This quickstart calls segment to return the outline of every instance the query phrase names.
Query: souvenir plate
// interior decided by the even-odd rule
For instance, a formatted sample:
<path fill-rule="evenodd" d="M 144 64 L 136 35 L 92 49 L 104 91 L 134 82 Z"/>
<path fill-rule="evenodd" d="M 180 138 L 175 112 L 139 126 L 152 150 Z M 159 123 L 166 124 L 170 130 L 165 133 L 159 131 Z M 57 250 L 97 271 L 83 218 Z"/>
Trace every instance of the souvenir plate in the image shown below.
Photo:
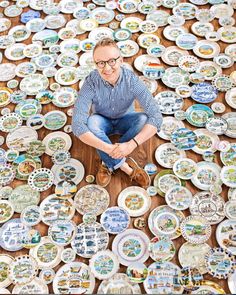
<path fill-rule="evenodd" d="M 210 59 L 216 56 L 220 53 L 220 46 L 215 42 L 214 41 L 200 40 L 193 49 L 193 52 L 198 56 L 205 59 Z"/>
<path fill-rule="evenodd" d="M 61 255 L 61 259 L 64 263 L 68 263 L 73 262 L 76 258 L 76 252 L 71 248 L 66 248 L 62 251 Z"/>
<path fill-rule="evenodd" d="M 140 31 L 139 25 L 142 21 L 142 19 L 137 17 L 128 17 L 126 18 L 125 18 L 121 21 L 120 26 L 120 27 L 124 29 L 128 29 L 131 33 L 135 33 L 139 32 L 139 29 Z"/>
<path fill-rule="evenodd" d="M 137 40 L 137 41 L 140 46 L 141 47 L 146 49 L 150 47 L 148 46 L 155 45 L 159 45 L 160 43 L 160 38 L 154 34 L 148 33 L 150 34 L 146 33 L 144 33 L 140 35 L 139 36 Z"/>
<path fill-rule="evenodd" d="M 33 257 L 28 255 L 23 255 L 25 256 L 19 256 L 15 258 L 9 266 L 9 277 L 11 281 L 15 284 L 19 285 L 23 285 L 32 281 L 35 276 L 36 276 L 38 271 L 37 267 L 37 263 Z"/>
<path fill-rule="evenodd" d="M 66 220 L 61 221 L 57 220 L 59 221 L 54 221 L 50 226 L 48 230 L 48 235 L 53 243 L 60 246 L 65 246 L 71 243 L 74 238 L 76 234 L 76 225 L 73 221 L 69 220 L 64 221 Z"/>
<path fill-rule="evenodd" d="M 90 294 L 92 293 L 95 286 L 95 280 L 94 276 L 91 272 L 90 267 L 85 264 L 81 262 L 71 262 L 71 263 L 63 265 L 57 272 L 53 282 L 53 290 L 55 294 L 61 294 L 65 293 L 70 294 Z"/>
<path fill-rule="evenodd" d="M 27 76 L 21 80 L 19 88 L 23 91 L 28 95 L 34 95 L 38 94 L 38 92 L 45 89 L 49 86 L 49 82 L 48 78 L 41 74 L 31 74 Z"/>
<path fill-rule="evenodd" d="M 206 81 L 207 80 L 211 80 L 215 77 L 222 74 L 222 70 L 215 62 L 209 61 L 202 61 L 204 62 L 200 62 L 198 69 L 197 68 L 196 73 L 199 73 L 203 75 Z"/>
<path fill-rule="evenodd" d="M 15 285 L 12 291 L 15 294 L 49 294 L 49 291 L 47 286 L 44 281 L 40 279 L 37 277 L 35 277 L 32 281 L 25 284 L 21 286 L 22 285 Z"/>
<path fill-rule="evenodd" d="M 139 262 L 143 263 L 147 260 L 149 256 L 148 247 L 149 240 L 146 234 L 139 230 L 135 229 L 128 229 L 122 233 L 118 234 L 114 239 L 112 245 L 112 251 L 117 255 L 119 260 L 121 264 L 127 266 L 135 262 Z"/>
<path fill-rule="evenodd" d="M 178 37 L 182 34 L 183 34 L 187 33 L 187 29 L 185 27 L 181 26 L 175 27 L 177 26 L 173 26 L 169 25 L 171 26 L 166 26 L 163 31 L 163 36 L 164 34 L 165 38 L 171 41 L 176 41 L 177 37 Z"/>
<path fill-rule="evenodd" d="M 70 85 L 72 85 L 79 81 L 79 76 L 77 70 L 77 68 L 73 67 L 65 67 L 67 68 L 62 68 L 58 70 L 55 76 L 55 81 L 61 85 L 65 86 Z"/>
<path fill-rule="evenodd" d="M 211 132 L 206 129 L 197 129 L 193 132 L 197 135 L 197 140 L 196 144 L 192 149 L 195 153 L 202 154 L 203 154 L 206 152 L 210 152 L 214 153 L 217 149 L 217 144 L 218 144 L 220 140 L 218 136 L 215 134 Z"/>
<path fill-rule="evenodd" d="M 16 76 L 15 71 L 16 65 L 11 63 L 3 63 L 5 64 L 0 64 L 0 80 L 1 82 L 8 81 L 12 79 Z"/>
<path fill-rule="evenodd" d="M 148 225 L 151 232 L 156 236 L 164 236 L 169 238 L 172 240 L 177 238 L 181 235 L 180 228 L 180 224 L 184 218 L 184 214 L 180 211 L 173 209 L 170 207 L 166 205 L 163 205 L 156 207 L 150 214 L 148 218 Z"/>
<path fill-rule="evenodd" d="M 228 286 L 231 293 L 234 294 L 236 289 L 236 271 L 234 271 L 234 273 L 229 276 L 228 281 Z"/>
<path fill-rule="evenodd" d="M 236 138 L 236 126 L 235 122 L 236 118 L 236 112 L 229 112 L 225 114 L 221 117 L 226 120 L 228 124 L 228 127 L 225 133 L 225 135 L 232 138 Z"/>
<path fill-rule="evenodd" d="M 0 229 L 0 246 L 4 249 L 8 251 L 17 251 L 22 249 L 23 247 L 22 240 L 22 236 L 24 236 L 30 229 L 31 228 L 23 224 L 19 218 L 15 218 L 10 220 L 3 224 L 1 228 Z"/>
<path fill-rule="evenodd" d="M 184 17 L 185 20 L 189 20 L 194 18 L 197 10 L 198 10 L 197 6 L 194 5 L 190 3 L 181 3 L 179 4 L 173 8 L 173 14 L 175 15 Z"/>
<path fill-rule="evenodd" d="M 162 144 L 156 149 L 155 154 L 156 161 L 162 166 L 166 168 L 172 168 L 174 164 L 178 159 L 187 157 L 186 156 L 186 154 L 184 151 L 180 150 L 177 148 L 171 143 L 166 143 Z"/>
<path fill-rule="evenodd" d="M 142 283 L 146 278 L 148 273 L 148 269 L 145 264 L 139 262 L 135 262 L 131 264 L 127 267 L 126 273 L 129 279 L 132 283 Z"/>
<path fill-rule="evenodd" d="M 213 117 L 214 116 L 214 112 L 207 106 L 200 104 L 193 104 L 193 105 L 189 107 L 186 111 L 186 118 L 189 123 L 194 126 L 199 127 L 205 127 L 206 123 L 208 119 Z"/>
<path fill-rule="evenodd" d="M 225 166 L 236 165 L 236 145 L 235 143 L 231 143 L 230 145 L 229 143 L 229 149 L 226 150 L 228 151 L 224 151 L 220 152 L 220 158 L 222 162 Z"/>
<path fill-rule="evenodd" d="M 146 190 L 140 187 L 136 186 L 130 186 L 132 187 L 128 187 L 121 191 L 121 193 L 119 194 L 117 202 L 118 202 L 118 206 L 122 207 L 123 208 L 128 212 L 130 216 L 135 217 L 144 215 L 150 208 L 151 204 L 151 199 Z"/>
<path fill-rule="evenodd" d="M 100 285 L 97 292 L 100 294 L 107 294 L 114 293 L 112 294 L 124 292 L 123 291 L 124 289 L 126 293 L 131 294 L 140 294 L 142 293 L 140 288 L 138 284 L 132 283 L 130 281 L 127 275 L 123 273 L 116 273 L 110 278 L 106 280 L 103 280 Z"/>
<path fill-rule="evenodd" d="M 199 244 L 204 243 L 210 238 L 211 234 L 211 228 L 210 224 L 206 221 L 206 219 L 201 216 L 195 215 L 190 215 L 183 220 L 180 227 L 182 235 L 183 235 L 184 239 L 193 244 Z"/>
<path fill-rule="evenodd" d="M 186 50 L 190 50 L 194 48 L 196 45 L 198 41 L 197 37 L 195 35 L 188 33 L 183 33 L 178 36 L 177 37 L 175 41 L 177 46 L 182 49 Z"/>
<path fill-rule="evenodd" d="M 196 35 L 201 37 L 205 37 L 206 38 L 207 33 L 212 32 L 214 32 L 214 27 L 211 23 L 203 22 L 205 23 L 201 22 L 194 22 L 191 27 L 192 32 Z M 215 40 L 210 40 L 212 42 Z M 201 10 L 203 9 L 199 10 L 199 11 L 203 11 Z M 206 39 L 208 40 L 210 39 Z"/>
<path fill-rule="evenodd" d="M 162 114 L 169 115 L 173 114 L 178 110 L 182 109 L 182 108 L 184 104 L 183 98 L 182 98 L 172 91 L 163 91 L 159 93 L 153 98 L 158 102 L 159 107 Z"/>
<path fill-rule="evenodd" d="M 42 141 L 38 140 L 33 140 L 35 141 L 31 141 L 29 145 L 27 150 L 27 154 L 32 156 L 37 157 L 41 156 L 45 151 L 46 148 Z"/>
<path fill-rule="evenodd" d="M 197 171 L 191 179 L 192 183 L 198 188 L 202 190 L 209 190 L 210 186 L 220 181 L 220 174 L 221 168 L 218 164 L 203 161 L 202 162 L 198 162 L 197 165 L 198 166 Z"/>
<path fill-rule="evenodd" d="M 48 236 L 44 236 L 43 238 L 42 236 L 40 243 L 35 247 L 30 249 L 29 252 L 30 255 L 35 258 L 36 262 L 37 262 L 38 268 L 42 269 L 47 268 L 53 268 L 58 265 L 61 261 L 60 257 L 62 252 L 63 248 L 62 246 L 59 246 L 51 242 L 51 241 Z"/>
<path fill-rule="evenodd" d="M 53 183 L 54 177 L 52 171 L 46 168 L 38 168 L 40 169 L 36 169 L 29 175 L 28 182 L 29 186 L 34 190 L 39 191 L 44 191 L 51 187 Z"/>
<path fill-rule="evenodd" d="M 220 117 L 211 117 L 213 118 L 209 118 L 206 123 L 206 128 L 208 131 L 213 133 L 217 135 L 221 135 L 225 133 L 227 131 L 228 125 L 227 121 L 224 119 Z"/>
<path fill-rule="evenodd" d="M 15 61 L 22 60 L 24 57 L 23 51 L 26 46 L 26 44 L 20 43 L 16 43 L 14 44 L 9 46 L 5 49 L 4 53 L 5 57 L 9 60 Z"/>
<path fill-rule="evenodd" d="M 98 251 L 89 261 L 89 265 L 94 276 L 100 280 L 108 279 L 109 278 L 113 276 L 119 269 L 119 262 L 117 257 L 112 251 L 108 250 L 104 250 L 102 251 Z"/>
<path fill-rule="evenodd" d="M 54 194 L 50 195 L 46 198 L 40 203 L 40 208 L 42 221 L 46 224 L 49 225 L 53 224 L 56 220 L 70 220 L 73 218 L 75 211 L 74 202 L 70 199 L 63 199 L 58 197 Z"/>
<path fill-rule="evenodd" d="M 221 286 L 214 282 L 213 281 L 203 280 L 197 290 L 193 290 L 192 293 L 193 294 L 203 294 L 201 293 L 210 294 L 226 294 L 224 290 Z"/>
<path fill-rule="evenodd" d="M 192 86 L 193 91 L 191 95 L 192 98 L 196 101 L 202 103 L 208 103 L 213 101 L 217 98 L 218 92 L 216 88 L 209 83 L 205 82 L 201 82 L 203 83 L 199 83 Z"/>
<path fill-rule="evenodd" d="M 223 27 L 217 30 L 217 31 L 220 35 L 220 40 L 226 43 L 235 43 L 236 41 L 236 28 L 232 26 L 226 26 L 228 27 Z"/>
<path fill-rule="evenodd" d="M 69 150 L 72 144 L 72 142 L 71 137 L 67 134 L 63 132 L 59 131 L 51 133 L 44 137 L 43 142 L 43 143 L 46 147 L 45 153 L 51 156 L 58 150 L 62 150 L 62 149 L 66 151 Z"/>
<path fill-rule="evenodd" d="M 144 68 L 150 64 L 160 64 L 160 60 L 158 58 L 150 56 L 146 54 L 142 54 L 138 56 L 137 56 L 134 61 L 134 66 L 138 71 L 143 72 Z"/>
<path fill-rule="evenodd" d="M 10 279 L 8 274 L 9 272 L 9 267 L 10 265 L 13 261 L 14 260 L 12 256 L 3 254 L 0 254 L 0 287 L 0 291 L 1 293 L 1 288 L 7 287 L 12 283 Z"/>
<path fill-rule="evenodd" d="M 149 243 L 149 249 L 150 257 L 155 261 L 161 262 L 170 261 L 174 256 L 176 252 L 175 246 L 174 243 L 167 237 L 162 236 L 158 237 L 153 237 Z"/>
<path fill-rule="evenodd" d="M 15 188 L 13 190 L 10 196 L 9 197 L 9 201 L 13 204 L 14 210 L 16 213 L 20 213 L 27 207 L 32 205 L 36 205 L 39 203 L 40 199 L 40 193 L 36 191 L 32 190 L 30 186 L 26 184 L 22 184 L 24 185 L 19 185 Z"/>
<path fill-rule="evenodd" d="M 162 82 L 167 86 L 171 88 L 175 88 L 180 85 L 185 85 L 189 84 L 189 74 L 178 67 L 170 67 L 166 69 L 164 74 L 161 78 Z"/>
<path fill-rule="evenodd" d="M 188 208 L 191 204 L 192 200 L 192 194 L 190 190 L 185 187 L 184 187 L 177 185 L 178 186 L 174 186 L 167 191 L 165 195 L 165 199 L 167 204 L 168 205 L 172 208 L 178 210 L 184 210 Z"/>
<path fill-rule="evenodd" d="M 184 289 L 183 288 L 180 284 L 178 280 L 178 274 L 180 271 L 180 267 L 171 262 L 153 262 L 148 268 L 148 275 L 146 279 L 143 284 L 144 284 L 144 288 L 147 293 L 150 294 L 182 294 Z"/>
<path fill-rule="evenodd" d="M 213 248 L 207 253 L 205 257 L 205 261 L 208 271 L 212 276 L 217 278 L 220 279 L 226 279 L 229 275 L 233 273 L 236 263 L 234 256 L 226 250 L 222 248 L 214 247 L 216 248 Z"/>
<path fill-rule="evenodd" d="M 77 188 L 76 184 L 72 181 L 63 180 L 56 184 L 55 190 L 55 194 L 60 197 L 63 198 L 68 198 L 73 197 L 73 195 L 77 192 Z"/>
<path fill-rule="evenodd" d="M 20 115 L 23 120 L 26 120 L 33 115 L 34 115 L 41 112 L 42 108 L 41 104 L 36 100 L 34 99 L 27 99 L 27 100 L 19 102 L 15 108 L 15 112 Z"/>
<path fill-rule="evenodd" d="M 191 159 L 187 158 L 183 158 L 176 161 L 173 166 L 173 170 L 176 175 L 177 176 L 182 179 L 190 179 L 196 174 L 197 170 L 197 166 L 196 162 L 195 162 Z"/>
<path fill-rule="evenodd" d="M 13 91 L 10 89 L 6 87 L 0 87 L 0 107 L 2 107 L 8 105 L 10 102 L 10 98 Z"/>
<path fill-rule="evenodd" d="M 170 137 L 173 132 L 177 129 L 180 128 L 184 128 L 185 126 L 183 122 L 176 119 L 176 118 L 168 116 L 167 116 L 163 118 L 163 123 L 162 121 L 161 130 L 156 134 L 161 138 L 166 140 L 170 140 Z"/>
<path fill-rule="evenodd" d="M 115 12 L 113 10 L 105 8 L 106 7 L 98 7 L 100 8 L 96 8 L 90 12 L 90 17 L 95 20 L 98 24 L 105 24 L 110 22 L 114 19 L 115 15 Z"/>
<path fill-rule="evenodd" d="M 78 190 L 78 191 L 75 196 L 74 200 L 76 208 L 77 211 L 82 215 L 89 212 L 98 215 L 102 214 L 108 207 L 110 201 L 110 197 L 108 193 L 105 189 L 98 185 L 87 185 Z"/>
<path fill-rule="evenodd" d="M 62 165 L 60 165 L 54 164 L 51 169 L 53 174 L 54 174 L 54 184 L 58 184 L 60 182 L 65 180 L 69 181 L 73 181 L 75 184 L 79 184 L 82 180 L 84 176 L 85 172 L 85 170 L 83 164 L 78 160 L 71 158 L 69 161 Z"/>
<path fill-rule="evenodd" d="M 168 23 L 168 19 L 170 15 L 167 11 L 161 10 L 155 10 L 155 11 L 147 15 L 146 19 L 148 20 L 152 20 L 152 21 L 156 22 L 157 26 L 159 27 L 166 26 Z M 161 5 L 162 1 L 160 4 Z"/>
<path fill-rule="evenodd" d="M 236 245 L 234 237 L 235 237 L 236 223 L 236 221 L 234 220 L 230 220 L 226 219 L 217 226 L 216 234 L 216 238 L 217 242 L 220 246 L 221 247 L 227 250 L 228 252 L 233 254 L 234 256 L 236 253 Z"/>
<path fill-rule="evenodd" d="M 171 136 L 171 142 L 179 149 L 183 150 L 187 150 L 191 149 L 196 145 L 197 141 L 197 136 L 194 131 L 191 130 L 186 128 L 179 128 L 174 131 Z"/>
<path fill-rule="evenodd" d="M 63 112 L 58 110 L 54 110 L 54 111 L 47 112 L 44 117 L 45 120 L 44 127 L 50 130 L 57 130 L 61 128 L 66 124 L 67 118 L 66 114 Z"/>
<path fill-rule="evenodd" d="M 199 66 L 200 63 L 198 58 L 194 56 L 190 55 L 186 55 L 188 56 L 181 56 L 178 60 L 178 66 L 183 70 L 188 72 L 192 72 L 196 71 Z"/>
<path fill-rule="evenodd" d="M 196 268 L 200 271 L 201 274 L 205 274 L 207 271 L 205 263 L 205 256 L 209 251 L 212 248 L 206 243 L 198 244 L 194 244 L 187 242 L 185 242 L 180 248 L 178 254 L 178 258 L 180 263 L 182 267 L 186 267 L 190 266 Z"/>
<path fill-rule="evenodd" d="M 0 164 L 0 185 L 4 186 L 5 185 L 10 183 L 14 180 L 15 176 L 15 172 L 13 168 L 10 164 Z"/>
<path fill-rule="evenodd" d="M 236 188 L 236 167 L 235 165 L 231 165 L 229 166 L 225 166 L 221 169 L 220 176 L 222 181 L 225 185 L 229 187 Z"/>
<path fill-rule="evenodd" d="M 39 207 L 35 205 L 30 205 L 23 209 L 20 216 L 22 223 L 29 226 L 33 226 L 37 224 L 41 221 L 41 212 Z M 35 194 L 35 191 L 34 192 Z"/>
<path fill-rule="evenodd" d="M 1 211 L 0 218 L 0 223 L 4 223 L 10 219 L 13 215 L 14 214 L 14 210 L 13 206 L 10 201 L 5 200 L 1 200 L 0 198 L 0 213 Z M 0 281 L 0 287 L 1 285 L 1 279 Z"/>
<path fill-rule="evenodd" d="M 139 79 L 145 84 L 149 91 L 153 94 L 155 92 L 156 92 L 158 85 L 158 84 L 156 80 L 152 80 L 144 76 L 139 76 Z"/>
<path fill-rule="evenodd" d="M 166 48 L 164 52 L 161 56 L 161 58 L 163 61 L 165 63 L 172 66 L 176 66 L 178 65 L 178 61 L 180 57 L 189 55 L 189 52 L 187 50 L 183 50 L 179 48 L 176 46 L 170 46 Z"/>
<path fill-rule="evenodd" d="M 121 41 L 117 42 L 117 46 L 119 47 L 121 54 L 122 57 L 129 57 L 133 56 L 138 53 L 139 49 L 139 48 L 138 44 L 134 41 L 130 40 L 124 40 L 126 41 Z"/>
<path fill-rule="evenodd" d="M 73 249 L 76 253 L 78 255 L 85 258 L 90 258 L 99 251 L 104 250 L 107 248 L 109 240 L 109 236 L 101 224 L 97 222 L 93 222 L 87 223 L 83 222 L 85 223 L 80 223 L 77 227 L 77 232 L 72 242 L 71 241 L 71 245 Z"/>
<path fill-rule="evenodd" d="M 225 97 L 225 99 L 228 105 L 233 108 L 236 109 L 236 87 L 235 87 L 233 88 L 232 88 L 226 92 Z"/>
<path fill-rule="evenodd" d="M 103 212 L 101 216 L 100 221 L 102 225 L 108 233 L 113 234 L 118 234 L 122 232 L 128 228 L 129 227 L 130 219 L 128 212 L 124 209 L 119 207 L 110 207 Z"/>
<path fill-rule="evenodd" d="M 75 101 L 78 97 L 77 91 L 74 89 L 70 87 L 61 87 L 60 89 L 54 92 L 52 102 L 55 105 L 59 107 L 68 107 L 73 105 Z"/>
<path fill-rule="evenodd" d="M 112 36 L 115 40 L 120 41 L 124 41 L 130 39 L 132 34 L 130 31 L 130 30 L 123 28 L 119 29 L 118 29 L 113 32 Z"/>
<path fill-rule="evenodd" d="M 236 201 L 234 200 L 230 200 L 226 202 L 225 205 L 225 213 L 227 218 L 229 219 L 236 220 Z"/>
<path fill-rule="evenodd" d="M 190 213 L 193 215 L 198 215 L 203 217 L 210 224 L 216 224 L 220 222 L 224 219 L 225 215 L 224 205 L 225 203 L 222 197 L 218 195 L 213 194 L 209 192 L 199 192 L 194 195 L 192 202 L 190 206 Z"/>

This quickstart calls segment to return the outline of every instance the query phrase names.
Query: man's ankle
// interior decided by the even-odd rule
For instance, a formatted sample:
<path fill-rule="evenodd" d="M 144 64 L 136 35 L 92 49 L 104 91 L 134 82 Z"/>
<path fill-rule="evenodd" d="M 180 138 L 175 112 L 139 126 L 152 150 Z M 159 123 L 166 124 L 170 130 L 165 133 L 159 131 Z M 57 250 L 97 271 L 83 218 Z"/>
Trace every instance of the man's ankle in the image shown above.
<path fill-rule="evenodd" d="M 125 161 L 122 166 L 119 168 L 128 175 L 130 176 L 132 174 L 133 170 Z"/>

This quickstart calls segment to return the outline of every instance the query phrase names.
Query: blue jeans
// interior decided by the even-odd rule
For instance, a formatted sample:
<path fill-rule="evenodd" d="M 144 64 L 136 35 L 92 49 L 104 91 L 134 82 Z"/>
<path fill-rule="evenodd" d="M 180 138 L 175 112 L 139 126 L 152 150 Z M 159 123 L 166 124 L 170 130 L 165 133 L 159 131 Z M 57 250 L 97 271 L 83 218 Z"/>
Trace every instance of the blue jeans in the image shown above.
<path fill-rule="evenodd" d="M 102 116 L 98 114 L 94 114 L 89 117 L 87 123 L 90 130 L 94 135 L 103 141 L 107 143 L 112 144 L 111 140 L 109 138 L 110 135 L 118 134 L 121 135 L 119 142 L 120 143 L 128 142 L 130 140 L 141 131 L 145 124 L 147 120 L 147 114 L 140 112 L 133 112 L 126 114 L 122 117 L 117 119 L 110 119 L 106 117 Z M 126 159 L 126 158 L 119 159 L 115 159 L 111 157 L 106 153 L 98 149 L 96 149 L 101 159 L 109 169 L 111 171 L 115 170 L 122 166 Z"/>

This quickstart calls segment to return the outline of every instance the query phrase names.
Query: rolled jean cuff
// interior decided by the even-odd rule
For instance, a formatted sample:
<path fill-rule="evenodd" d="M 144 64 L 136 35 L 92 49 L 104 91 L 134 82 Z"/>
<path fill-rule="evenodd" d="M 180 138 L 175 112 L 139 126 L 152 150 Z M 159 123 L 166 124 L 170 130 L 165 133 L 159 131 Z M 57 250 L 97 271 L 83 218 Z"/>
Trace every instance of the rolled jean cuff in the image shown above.
<path fill-rule="evenodd" d="M 125 156 L 124 158 L 122 158 L 120 162 L 113 167 L 113 170 L 116 170 L 121 167 L 126 160 Z"/>

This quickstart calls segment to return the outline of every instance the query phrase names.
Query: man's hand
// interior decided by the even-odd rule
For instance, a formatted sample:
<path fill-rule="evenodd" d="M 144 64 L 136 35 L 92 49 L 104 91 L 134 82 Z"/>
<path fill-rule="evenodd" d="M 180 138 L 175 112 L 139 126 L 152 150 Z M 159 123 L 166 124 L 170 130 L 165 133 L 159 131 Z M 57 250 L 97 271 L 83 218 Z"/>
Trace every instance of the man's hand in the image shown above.
<path fill-rule="evenodd" d="M 130 142 L 121 143 L 117 143 L 115 144 L 116 146 L 110 154 L 109 152 L 109 156 L 115 159 L 123 159 L 121 158 L 125 157 L 131 153 L 137 146 L 133 140 L 128 141 Z"/>

